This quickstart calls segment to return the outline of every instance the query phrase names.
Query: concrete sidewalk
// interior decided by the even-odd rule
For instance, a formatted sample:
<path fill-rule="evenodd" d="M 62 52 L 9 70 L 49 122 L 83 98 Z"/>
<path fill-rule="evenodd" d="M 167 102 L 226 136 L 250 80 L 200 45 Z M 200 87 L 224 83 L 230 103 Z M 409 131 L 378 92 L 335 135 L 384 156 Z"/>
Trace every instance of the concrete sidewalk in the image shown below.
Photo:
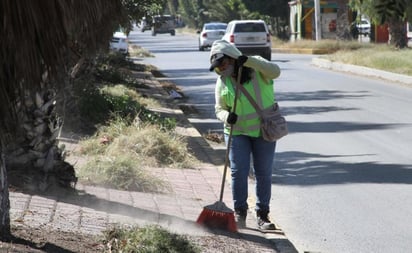
<path fill-rule="evenodd" d="M 190 227 L 196 230 L 201 234 L 207 232 L 198 228 L 195 222 L 204 205 L 210 204 L 216 201 L 221 177 L 221 173 L 214 167 L 206 166 L 193 170 L 187 169 L 151 168 L 152 172 L 169 185 L 170 193 L 166 194 L 161 194 L 123 191 L 106 188 L 82 185 L 76 185 L 77 194 L 57 197 L 33 195 L 17 192 L 10 192 L 11 210 L 11 221 L 37 227 L 46 227 L 58 230 L 94 234 L 98 234 L 113 224 L 119 223 L 144 225 L 149 224 L 159 224 L 180 232 L 185 232 Z M 230 203 L 229 197 L 225 197 L 226 203 Z M 179 231 L 180 227 L 184 230 Z"/>
<path fill-rule="evenodd" d="M 200 236 L 217 234 L 220 232 L 207 229 L 195 223 L 201 213 L 204 206 L 212 204 L 219 199 L 221 186 L 224 160 L 224 153 L 214 150 L 200 134 L 186 119 L 185 127 L 180 126 L 177 130 L 188 138 L 190 150 L 202 162 L 197 169 L 152 168 L 149 170 L 167 185 L 168 193 L 164 194 L 145 192 L 131 192 L 78 184 L 76 188 L 76 193 L 63 196 L 43 195 L 42 196 L 10 191 L 10 202 L 11 206 L 10 215 L 12 225 L 17 226 L 21 225 L 39 228 L 46 228 L 58 231 L 76 232 L 97 235 L 114 224 L 126 224 L 143 226 L 149 224 L 158 224 L 174 232 Z M 230 237 L 251 242 L 258 245 L 255 252 L 297 252 L 281 230 L 268 234 L 256 230 L 256 220 L 252 211 L 252 205 L 247 220 L 247 228 L 239 229 L 238 233 L 231 233 Z M 147 73 L 144 73 L 142 79 L 151 88 L 149 92 L 151 96 L 168 96 L 157 81 Z M 231 196 L 231 188 L 227 180 L 224 187 L 224 201 L 228 207 L 233 207 Z M 166 114 L 172 114 L 185 120 L 182 111 L 168 108 L 160 108 L 160 112 Z M 61 139 L 66 146 L 66 150 L 73 151 L 78 147 L 75 139 Z M 76 157 L 69 157 L 68 162 L 75 164 L 79 162 Z M 254 189 L 254 182 L 250 179 L 250 189 Z M 228 180 L 231 175 L 227 175 Z"/>
<path fill-rule="evenodd" d="M 17 192 L 10 192 L 11 210 L 11 218 L 12 224 L 17 226 L 21 225 L 56 231 L 74 232 L 98 235 L 112 225 L 121 224 L 144 226 L 150 224 L 158 224 L 173 232 L 201 236 L 222 234 L 215 230 L 209 230 L 195 223 L 201 213 L 204 206 L 212 204 L 219 199 L 222 176 L 221 169 L 211 164 L 202 164 L 200 168 L 192 169 L 152 168 L 151 171 L 167 184 L 170 190 L 168 194 L 163 194 L 123 191 L 80 184 L 76 186 L 77 194 L 63 197 L 33 195 Z M 237 233 L 231 233 L 229 237 L 252 242 L 262 247 L 256 247 L 257 252 L 296 252 L 281 231 L 267 235 L 255 229 L 256 221 L 251 211 L 248 216 L 246 229 L 239 229 Z M 232 205 L 230 186 L 225 184 L 225 193 L 223 201 L 231 208 Z"/>

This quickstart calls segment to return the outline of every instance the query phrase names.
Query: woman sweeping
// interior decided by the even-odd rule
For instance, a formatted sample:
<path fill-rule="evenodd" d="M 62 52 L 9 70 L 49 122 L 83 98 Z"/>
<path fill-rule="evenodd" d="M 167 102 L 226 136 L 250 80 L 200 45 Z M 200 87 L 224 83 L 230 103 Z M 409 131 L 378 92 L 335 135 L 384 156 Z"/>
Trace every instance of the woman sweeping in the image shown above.
<path fill-rule="evenodd" d="M 263 110 L 275 106 L 273 80 L 280 75 L 280 69 L 277 65 L 259 56 L 245 56 L 235 47 L 223 40 L 217 40 L 212 46 L 210 56 L 211 66 L 209 71 L 215 71 L 219 76 L 216 81 L 215 94 L 215 112 L 218 119 L 224 122 L 224 131 L 226 143 L 230 137 L 229 157 L 232 181 L 232 192 L 236 223 L 239 228 L 245 227 L 248 207 L 248 179 L 251 156 L 253 160 L 253 167 L 256 180 L 256 207 L 257 225 L 259 229 L 268 230 L 276 229 L 275 225 L 269 219 L 269 206 L 271 197 L 272 171 L 276 142 L 270 142 L 263 139 L 261 134 L 259 116 L 255 109 L 244 94 L 236 88 L 236 80 L 240 79 L 240 83 L 253 98 L 261 103 Z M 235 111 L 233 111 L 235 96 L 237 100 Z M 232 126 L 232 136 L 229 134 Z M 241 67 L 241 73 L 237 72 Z"/>

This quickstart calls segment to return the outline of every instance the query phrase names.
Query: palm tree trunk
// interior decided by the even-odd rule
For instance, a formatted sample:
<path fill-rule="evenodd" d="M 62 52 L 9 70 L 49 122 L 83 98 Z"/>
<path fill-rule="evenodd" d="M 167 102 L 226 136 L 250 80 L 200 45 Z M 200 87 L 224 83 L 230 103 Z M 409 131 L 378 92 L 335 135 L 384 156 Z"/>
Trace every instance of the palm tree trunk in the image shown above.
<path fill-rule="evenodd" d="M 63 188 L 67 189 L 72 187 L 76 184 L 77 180 L 73 166 L 64 161 L 63 150 L 58 147 L 58 138 L 62 125 L 62 121 L 55 109 L 57 94 L 51 89 L 43 89 L 31 95 L 27 95 L 22 99 L 18 99 L 16 111 L 18 124 L 16 128 L 18 133 L 13 140 L 9 142 L 6 152 L 6 165 L 9 171 L 9 184 L 21 189 L 31 190 L 43 192 L 59 188 Z"/>
<path fill-rule="evenodd" d="M 388 21 L 389 30 L 390 36 L 390 44 L 394 46 L 399 49 L 401 49 L 407 47 L 407 38 L 405 26 L 405 22 L 398 18 L 390 18 Z"/>
<path fill-rule="evenodd" d="M 337 5 L 337 20 L 336 25 L 337 23 L 336 30 L 336 35 L 338 40 L 349 40 L 352 38 L 350 28 L 348 13 L 349 11 L 348 0 L 338 0 L 336 1 Z"/>
<path fill-rule="evenodd" d="M 7 171 L 6 169 L 4 156 L 2 153 L 0 161 L 0 239 L 5 238 L 9 236 L 11 232 L 10 229 L 10 210 L 9 193 L 8 188 Z M 2 151 L 1 149 L 0 147 L 0 151 Z"/>
<path fill-rule="evenodd" d="M 12 147 L 12 143 L 4 140 L 7 136 L 18 144 L 23 142 L 18 137 L 29 137 L 30 143 L 21 147 L 32 149 L 30 154 L 48 154 L 41 157 L 24 156 L 27 160 L 14 160 L 15 163 L 26 161 L 31 165 L 46 174 L 45 180 L 50 179 L 50 175 L 54 175 L 57 185 L 69 186 L 76 181 L 73 168 L 62 160 L 56 145 L 55 134 L 58 130 L 55 118 L 50 121 L 44 121 L 41 112 L 48 116 L 52 107 L 48 102 L 54 105 L 53 99 L 43 99 L 32 112 L 26 110 L 21 114 L 31 120 L 36 114 L 36 122 L 24 120 L 17 122 L 17 102 L 28 107 L 25 103 L 26 92 L 39 92 L 53 81 L 57 81 L 58 77 L 63 77 L 71 66 L 69 45 L 75 43 L 85 55 L 96 53 L 100 47 L 107 49 L 107 43 L 112 35 L 113 28 L 128 19 L 121 0 L 58 1 L 26 1 L 2 0 L 0 4 L 0 66 L 0 140 L 0 206 L 0 237 L 10 234 L 10 205 L 8 187 L 12 177 L 11 173 L 7 174 L 6 167 L 9 171 L 13 171 L 13 155 L 22 154 L 18 148 Z M 19 176 L 27 175 L 27 170 L 17 165 L 23 171 Z M 57 90 L 61 89 L 59 82 L 54 82 Z M 25 132 L 21 133 L 16 125 L 24 128 Z"/>

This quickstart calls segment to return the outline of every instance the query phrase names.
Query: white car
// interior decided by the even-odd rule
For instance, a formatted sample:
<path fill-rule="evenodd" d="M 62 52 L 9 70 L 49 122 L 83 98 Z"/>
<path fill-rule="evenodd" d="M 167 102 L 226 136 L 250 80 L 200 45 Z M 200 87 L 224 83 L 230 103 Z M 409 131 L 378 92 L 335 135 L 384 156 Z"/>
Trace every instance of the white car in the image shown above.
<path fill-rule="evenodd" d="M 371 25 L 369 21 L 369 20 L 362 18 L 360 22 L 356 26 L 358 30 L 358 33 L 362 35 L 366 35 L 366 36 L 370 34 L 371 30 Z"/>
<path fill-rule="evenodd" d="M 222 39 L 227 41 L 239 49 L 243 54 L 248 55 L 259 55 L 266 59 L 270 61 L 271 59 L 271 36 L 269 32 L 268 28 L 266 24 L 263 20 L 234 20 L 229 22 L 225 34 Z"/>
<path fill-rule="evenodd" d="M 128 49 L 129 45 L 128 44 L 128 40 L 127 35 L 123 32 L 119 32 L 119 31 L 114 33 L 112 38 L 110 42 L 110 48 L 111 50 L 120 52 L 126 55 L 128 54 Z"/>
<path fill-rule="evenodd" d="M 204 51 L 206 47 L 207 48 L 211 47 L 214 41 L 216 40 L 220 40 L 224 34 L 227 27 L 227 23 L 216 22 L 213 22 L 209 23 L 205 23 L 201 31 L 196 31 L 199 35 L 198 42 L 199 47 L 199 51 Z"/>

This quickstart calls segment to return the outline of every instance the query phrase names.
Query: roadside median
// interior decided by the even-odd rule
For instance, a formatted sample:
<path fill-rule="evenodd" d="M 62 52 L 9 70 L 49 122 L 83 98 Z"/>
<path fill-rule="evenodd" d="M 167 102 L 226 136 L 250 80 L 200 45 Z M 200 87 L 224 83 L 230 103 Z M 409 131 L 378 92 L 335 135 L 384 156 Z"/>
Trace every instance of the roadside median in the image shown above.
<path fill-rule="evenodd" d="M 319 67 L 336 71 L 346 72 L 358 75 L 387 80 L 390 81 L 397 82 L 408 85 L 412 85 L 412 76 L 403 75 L 386 71 L 371 68 L 360 66 L 335 62 L 317 57 L 312 58 L 312 64 Z"/>

